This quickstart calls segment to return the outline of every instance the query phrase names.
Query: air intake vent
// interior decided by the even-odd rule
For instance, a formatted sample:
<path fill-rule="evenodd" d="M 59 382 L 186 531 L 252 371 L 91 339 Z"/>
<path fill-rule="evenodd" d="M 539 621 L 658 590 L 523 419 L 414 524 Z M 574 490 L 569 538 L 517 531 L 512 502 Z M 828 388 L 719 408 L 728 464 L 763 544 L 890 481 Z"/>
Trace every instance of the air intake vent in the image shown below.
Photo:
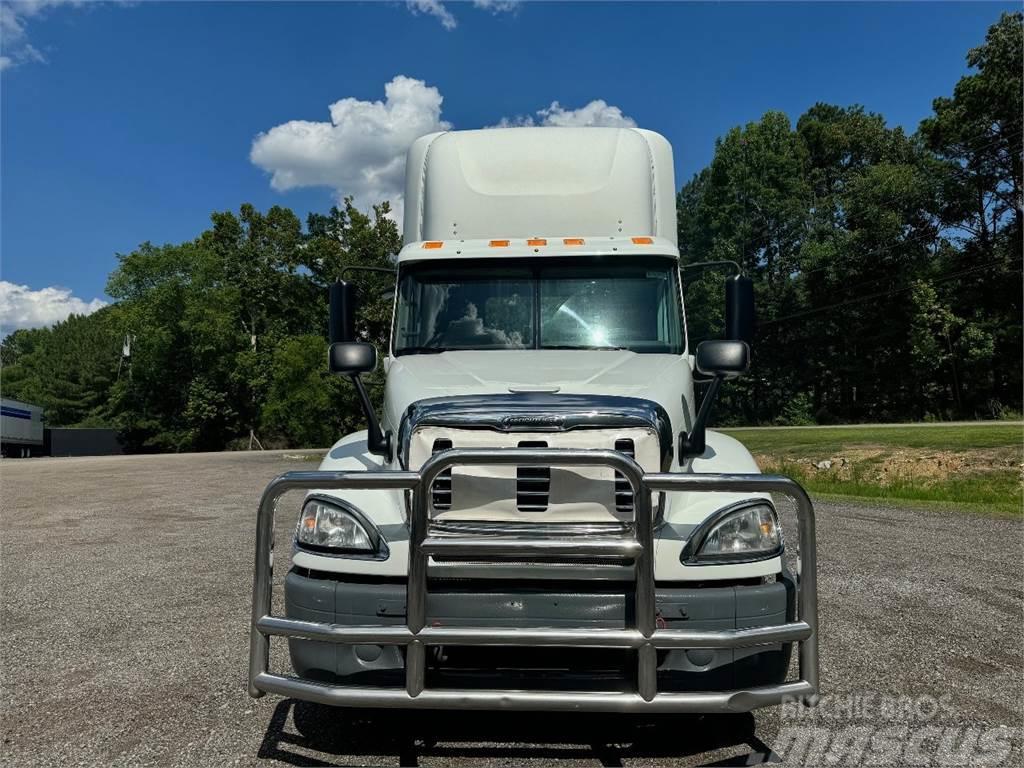
<path fill-rule="evenodd" d="M 432 503 L 435 510 L 440 511 L 450 510 L 452 505 L 452 472 L 450 467 L 439 474 L 432 485 Z M 448 439 L 436 439 L 433 444 L 432 449 L 433 454 L 453 448 L 453 442 Z"/>
<path fill-rule="evenodd" d="M 517 510 L 527 512 L 542 512 L 547 510 L 549 502 L 551 476 L 550 467 L 517 467 Z M 520 441 L 517 446 L 521 448 L 548 448 L 547 441 Z"/>
<path fill-rule="evenodd" d="M 634 512 L 634 499 L 631 485 L 621 473 L 615 472 L 615 504 L 617 512 Z M 635 459 L 635 448 L 633 439 L 618 439 L 614 445 L 614 450 L 624 454 Z"/>

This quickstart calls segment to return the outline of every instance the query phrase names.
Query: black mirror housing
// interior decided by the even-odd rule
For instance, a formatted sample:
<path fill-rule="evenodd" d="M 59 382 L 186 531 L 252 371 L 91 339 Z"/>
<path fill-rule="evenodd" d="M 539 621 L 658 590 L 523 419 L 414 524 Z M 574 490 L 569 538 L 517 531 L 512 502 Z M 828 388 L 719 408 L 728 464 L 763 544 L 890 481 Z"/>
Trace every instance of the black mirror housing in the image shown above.
<path fill-rule="evenodd" d="M 368 343 L 352 341 L 333 342 L 329 349 L 329 370 L 333 373 L 348 375 L 356 375 L 372 372 L 377 366 L 377 352 L 374 346 Z"/>
<path fill-rule="evenodd" d="M 754 335 L 755 309 L 753 283 L 750 278 L 742 275 L 735 275 L 728 278 L 725 283 L 726 319 L 725 339 L 741 341 L 752 344 Z"/>
<path fill-rule="evenodd" d="M 748 345 L 745 341 L 735 340 L 708 340 L 700 343 L 697 348 L 695 359 L 695 367 L 701 374 L 728 379 L 732 379 L 744 374 L 749 370 L 750 362 L 750 350 Z"/>
<path fill-rule="evenodd" d="M 329 341 L 332 345 L 339 342 L 352 342 L 356 340 L 355 328 L 356 300 L 356 284 L 338 281 L 329 286 L 329 322 L 328 335 Z"/>

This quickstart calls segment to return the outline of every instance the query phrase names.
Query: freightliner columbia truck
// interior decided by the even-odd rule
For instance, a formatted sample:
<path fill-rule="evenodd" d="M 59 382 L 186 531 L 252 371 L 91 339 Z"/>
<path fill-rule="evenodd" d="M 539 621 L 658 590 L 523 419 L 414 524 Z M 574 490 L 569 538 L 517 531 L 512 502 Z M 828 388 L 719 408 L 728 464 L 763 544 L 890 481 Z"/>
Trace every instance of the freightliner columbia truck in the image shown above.
<path fill-rule="evenodd" d="M 258 514 L 249 675 L 250 695 L 274 694 L 340 706 L 658 712 L 745 711 L 790 700 L 813 703 L 818 693 L 814 513 L 805 491 L 788 478 L 763 475 L 744 445 L 705 426 L 719 388 L 749 369 L 753 306 L 752 282 L 739 274 L 725 281 L 726 337 L 692 345 L 687 335 L 679 258 L 672 151 L 664 137 L 647 130 L 602 128 L 518 128 L 436 133 L 418 139 L 407 152 L 403 249 L 398 255 L 392 333 L 383 361 L 387 385 L 379 414 L 361 378 L 378 365 L 378 351 L 355 330 L 356 280 L 331 286 L 329 368 L 355 384 L 369 429 L 340 438 L 315 471 L 286 473 L 265 489 Z M 294 530 L 291 566 L 284 578 L 284 616 L 272 613 L 274 516 Z M 276 637 L 288 642 L 291 671 L 270 669 L 269 644 Z M 773 497 L 795 499 L 797 526 L 783 532 Z M 296 512 L 278 510 L 279 497 L 295 488 L 306 492 Z M 786 567 L 785 546 L 799 551 L 793 568 Z M 709 383 L 698 403 L 695 381 Z"/>

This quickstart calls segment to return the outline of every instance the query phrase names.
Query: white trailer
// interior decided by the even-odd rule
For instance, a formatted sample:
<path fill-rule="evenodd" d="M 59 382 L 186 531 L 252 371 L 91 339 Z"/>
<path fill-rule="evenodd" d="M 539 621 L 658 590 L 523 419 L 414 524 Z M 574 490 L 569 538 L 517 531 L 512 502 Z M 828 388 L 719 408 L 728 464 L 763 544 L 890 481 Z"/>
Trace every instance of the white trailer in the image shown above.
<path fill-rule="evenodd" d="M 355 286 L 340 281 L 331 288 L 329 367 L 356 386 L 369 429 L 340 438 L 315 472 L 288 472 L 265 489 L 258 515 L 250 656 L 250 695 L 272 693 L 343 706 L 676 712 L 744 711 L 793 699 L 814 700 L 818 687 L 814 520 L 807 494 L 790 479 L 762 475 L 749 451 L 735 439 L 706 429 L 710 408 L 722 383 L 747 372 L 753 313 L 752 284 L 739 274 L 726 282 L 727 337 L 690 347 L 684 318 L 671 147 L 662 136 L 646 130 L 601 128 L 525 128 L 436 133 L 418 139 L 407 153 L 404 246 L 398 257 L 393 331 L 383 364 L 388 378 L 379 416 L 360 377 L 377 365 L 377 350 L 355 335 Z M 308 490 L 298 513 L 282 617 L 272 614 L 274 518 L 280 497 L 291 488 Z M 785 541 L 771 492 L 795 498 L 800 526 Z M 272 636 L 288 638 L 293 675 L 269 669 Z M 799 547 L 796 573 L 786 565 L 784 547 Z M 789 676 L 790 651 L 799 648 L 800 673 Z M 695 400 L 694 381 L 711 382 L 700 404 Z"/>
<path fill-rule="evenodd" d="M 38 406 L 11 399 L 0 399 L 0 450 L 4 456 L 17 456 L 24 457 L 39 453 L 43 450 L 44 438 L 43 409 Z"/>

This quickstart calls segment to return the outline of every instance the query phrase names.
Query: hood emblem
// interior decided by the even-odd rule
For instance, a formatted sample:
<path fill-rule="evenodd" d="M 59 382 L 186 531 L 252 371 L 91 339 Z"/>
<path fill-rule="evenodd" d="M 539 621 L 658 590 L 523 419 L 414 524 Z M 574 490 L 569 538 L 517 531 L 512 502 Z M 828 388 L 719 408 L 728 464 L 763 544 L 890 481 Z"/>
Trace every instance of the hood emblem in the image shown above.
<path fill-rule="evenodd" d="M 550 414 L 517 414 L 502 417 L 499 422 L 501 427 L 505 429 L 512 429 L 524 427 L 534 427 L 559 428 L 563 426 L 565 422 L 565 417 L 560 415 Z"/>

